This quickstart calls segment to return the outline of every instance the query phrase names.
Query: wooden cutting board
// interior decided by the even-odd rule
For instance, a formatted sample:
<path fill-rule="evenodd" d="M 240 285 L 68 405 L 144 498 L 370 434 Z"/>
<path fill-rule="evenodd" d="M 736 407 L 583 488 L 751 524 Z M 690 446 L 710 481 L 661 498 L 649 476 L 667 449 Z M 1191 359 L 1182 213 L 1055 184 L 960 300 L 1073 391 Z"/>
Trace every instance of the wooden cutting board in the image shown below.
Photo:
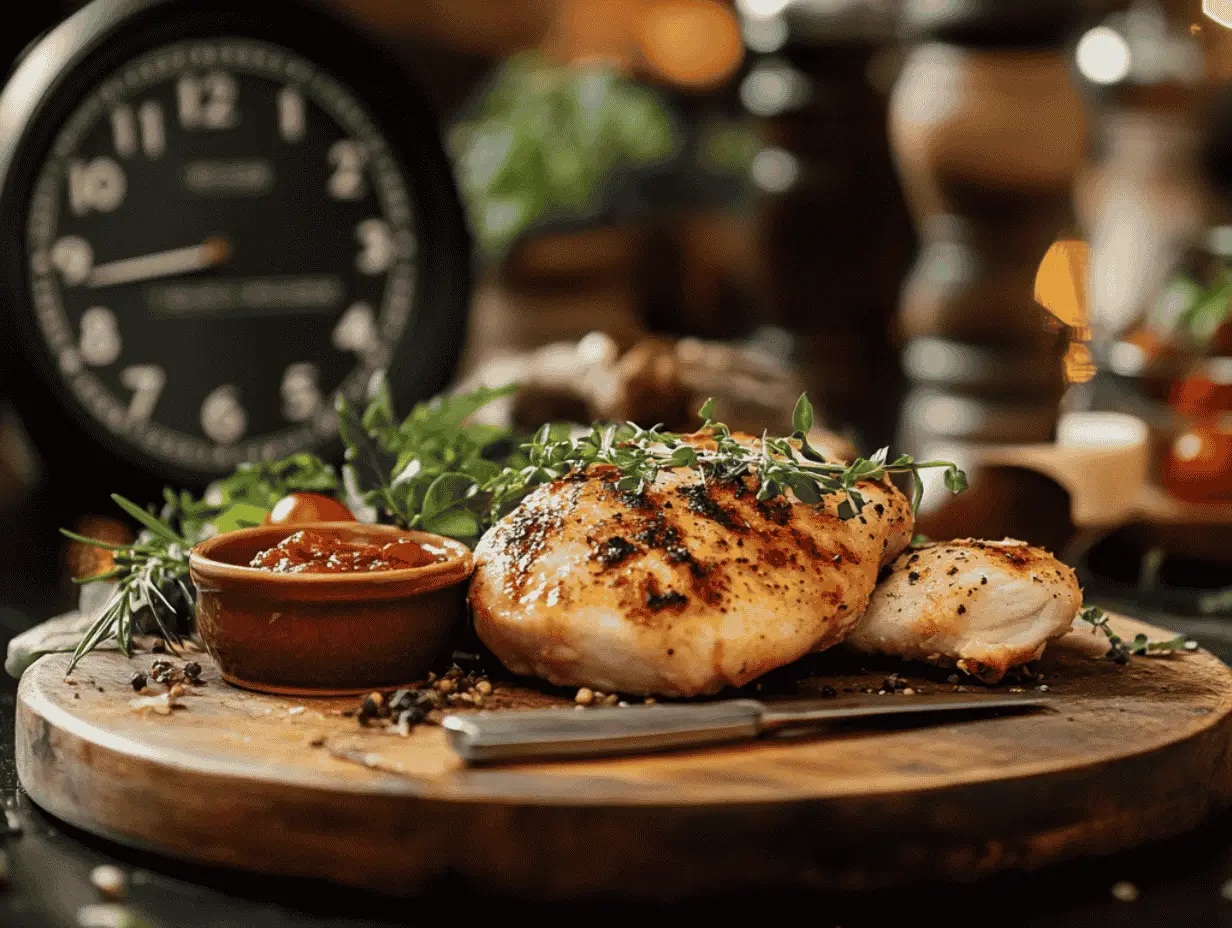
<path fill-rule="evenodd" d="M 224 684 L 204 655 L 206 685 L 194 689 L 169 717 L 133 709 L 129 676 L 153 660 L 96 652 L 65 682 L 65 655 L 46 656 L 25 673 L 19 688 L 16 735 L 18 772 L 29 795 L 53 815 L 108 838 L 200 862 L 326 879 L 396 893 L 412 892 L 444 874 L 459 874 L 486 888 L 550 898 L 612 892 L 659 897 L 761 884 L 863 889 L 923 878 L 966 879 L 1004 868 L 1030 868 L 1082 854 L 1104 853 L 1190 829 L 1232 801 L 1232 671 L 1206 652 L 1136 659 L 1128 667 L 1097 659 L 1106 643 L 1077 631 L 1050 649 L 1041 666 L 1057 709 L 920 728 L 864 730 L 668 755 L 477 769 L 462 768 L 437 727 L 420 726 L 407 737 L 363 728 L 340 712 L 356 707 L 356 700 L 298 700 L 247 693 Z M 879 687 L 887 669 L 860 671 L 857 658 L 821 655 L 820 677 L 805 679 L 799 689 Z M 530 706 L 564 701 L 562 697 L 502 683 L 499 703 Z M 898 666 L 916 689 L 952 690 L 930 667 Z M 1171 635 L 1126 619 L 1116 619 L 1121 634 Z"/>

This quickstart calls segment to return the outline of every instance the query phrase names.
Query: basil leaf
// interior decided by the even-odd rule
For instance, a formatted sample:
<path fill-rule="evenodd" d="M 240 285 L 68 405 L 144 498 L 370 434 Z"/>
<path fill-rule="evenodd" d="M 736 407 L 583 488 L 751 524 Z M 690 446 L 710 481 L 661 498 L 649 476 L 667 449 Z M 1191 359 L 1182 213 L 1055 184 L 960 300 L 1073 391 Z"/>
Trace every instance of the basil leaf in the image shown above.
<path fill-rule="evenodd" d="M 213 519 L 213 523 L 219 533 L 229 532 L 248 525 L 260 525 L 269 513 L 269 509 L 242 502 L 238 502 L 233 504 Z"/>
<path fill-rule="evenodd" d="M 427 531 L 465 541 L 476 537 L 479 533 L 479 523 L 477 517 L 467 509 L 459 507 L 454 507 L 435 514 L 431 517 L 423 520 L 421 524 L 422 528 Z"/>
<path fill-rule="evenodd" d="M 469 489 L 476 484 L 472 477 L 458 473 L 447 473 L 439 476 L 429 485 L 424 497 L 420 514 L 423 520 L 430 520 L 438 513 L 464 500 Z"/>

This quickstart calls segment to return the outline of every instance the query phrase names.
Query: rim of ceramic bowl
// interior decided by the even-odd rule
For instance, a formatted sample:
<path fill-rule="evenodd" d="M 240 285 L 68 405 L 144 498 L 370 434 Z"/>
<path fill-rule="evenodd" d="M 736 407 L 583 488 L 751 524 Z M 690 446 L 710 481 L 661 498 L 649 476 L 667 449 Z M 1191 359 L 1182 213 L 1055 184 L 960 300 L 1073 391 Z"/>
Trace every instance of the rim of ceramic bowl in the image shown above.
<path fill-rule="evenodd" d="M 455 539 L 423 531 L 403 529 L 394 526 L 343 521 L 323 521 L 280 525 L 261 525 L 220 534 L 200 542 L 191 549 L 189 557 L 190 571 L 211 581 L 222 580 L 233 586 L 261 587 L 267 590 L 328 591 L 352 590 L 358 592 L 366 588 L 372 592 L 415 583 L 417 592 L 427 593 L 466 580 L 474 569 L 473 554 L 468 547 Z M 276 537 L 283 531 L 283 538 L 302 530 L 315 530 L 337 535 L 340 529 L 351 529 L 362 533 L 387 535 L 390 540 L 401 539 L 443 547 L 452 554 L 446 559 L 423 565 L 395 570 L 322 573 L 281 573 L 217 559 L 211 555 L 217 547 L 265 535 Z"/>

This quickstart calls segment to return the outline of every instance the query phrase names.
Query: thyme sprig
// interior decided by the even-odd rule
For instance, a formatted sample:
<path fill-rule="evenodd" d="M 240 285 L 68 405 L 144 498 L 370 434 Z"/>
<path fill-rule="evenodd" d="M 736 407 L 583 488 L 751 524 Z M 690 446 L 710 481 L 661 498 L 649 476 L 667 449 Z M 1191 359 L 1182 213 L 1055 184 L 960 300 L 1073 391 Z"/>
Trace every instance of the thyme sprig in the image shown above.
<path fill-rule="evenodd" d="M 781 496 L 789 489 L 804 504 L 818 504 L 827 496 L 842 495 L 838 513 L 845 519 L 857 516 L 867 501 L 857 486 L 864 481 L 877 482 L 892 474 L 910 474 L 914 484 L 913 508 L 917 510 L 924 491 L 920 471 L 943 467 L 945 487 L 958 494 L 967 486 L 965 473 L 950 461 L 917 461 L 906 453 L 890 461 L 887 448 L 847 464 L 829 461 L 809 443 L 808 436 L 814 421 L 814 410 L 806 395 L 801 395 L 793 413 L 793 434 L 788 437 L 772 437 L 765 433 L 757 443 L 738 440 L 727 425 L 714 419 L 714 400 L 707 400 L 698 413 L 703 422 L 698 434 L 686 436 L 628 423 L 621 425 L 597 424 L 581 436 L 555 439 L 546 425 L 525 448 L 530 464 L 514 472 L 507 471 L 483 489 L 490 493 L 495 514 L 519 499 L 527 487 L 552 480 L 596 464 L 615 465 L 621 472 L 617 488 L 639 494 L 666 468 L 692 468 L 705 481 L 727 482 L 752 477 L 757 480 L 757 500 L 765 501 Z"/>
<path fill-rule="evenodd" d="M 115 640 L 125 656 L 131 656 L 133 636 L 142 618 L 148 617 L 155 631 L 173 650 L 182 640 L 176 629 L 177 618 L 185 606 L 191 607 L 195 600 L 188 578 L 188 553 L 192 544 L 166 522 L 117 494 L 112 494 L 113 501 L 140 524 L 143 530 L 135 543 L 128 545 L 113 544 L 62 529 L 64 535 L 74 541 L 112 551 L 115 566 L 108 571 L 74 581 L 80 583 L 115 581 L 115 588 L 98 616 L 84 634 L 74 651 L 66 673 L 70 674 L 84 656 L 105 641 Z M 178 606 L 172 600 L 182 595 L 183 603 Z"/>
<path fill-rule="evenodd" d="M 1183 634 L 1167 640 L 1151 640 L 1143 633 L 1138 633 L 1131 641 L 1126 641 L 1117 634 L 1108 623 L 1108 616 L 1099 606 L 1085 606 L 1079 612 L 1077 618 L 1092 625 L 1092 633 L 1102 632 L 1109 641 L 1109 649 L 1103 657 L 1119 664 L 1127 664 L 1132 657 L 1181 651 L 1195 651 L 1199 643 Z"/>

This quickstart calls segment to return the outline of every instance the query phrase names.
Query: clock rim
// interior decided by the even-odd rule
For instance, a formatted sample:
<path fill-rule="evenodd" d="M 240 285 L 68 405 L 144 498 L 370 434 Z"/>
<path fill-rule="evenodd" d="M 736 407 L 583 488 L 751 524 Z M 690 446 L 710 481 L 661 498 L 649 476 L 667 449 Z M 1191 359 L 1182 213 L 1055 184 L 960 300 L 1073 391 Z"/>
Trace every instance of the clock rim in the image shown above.
<path fill-rule="evenodd" d="M 46 452 L 78 438 L 104 446 L 110 458 L 97 477 L 134 492 L 156 492 L 158 483 L 197 489 L 228 471 L 200 471 L 169 462 L 105 428 L 72 396 L 37 328 L 33 313 L 25 238 L 31 195 L 57 132 L 97 84 L 142 54 L 173 42 L 228 37 L 263 41 L 303 57 L 340 83 L 363 106 L 395 158 L 411 199 L 417 241 L 415 290 L 407 326 L 395 346 L 387 380 L 399 408 L 440 392 L 457 370 L 469 312 L 473 261 L 471 242 L 454 175 L 437 132 L 425 133 L 415 128 L 441 124 L 413 78 L 385 43 L 361 24 L 312 0 L 113 0 L 94 0 L 30 45 L 0 93 L 0 215 L 22 218 L 0 229 L 0 293 L 4 298 L 0 313 L 17 336 L 2 358 L 7 393 L 52 480 L 67 468 L 80 480 L 79 455 L 62 462 Z M 340 439 L 307 449 L 336 462 L 342 456 Z M 22 389 L 21 376 L 34 376 L 42 390 Z M 44 413 L 51 402 L 62 413 L 49 419 Z M 415 362 L 424 355 L 444 363 L 426 365 Z M 74 429 L 67 441 L 63 430 L 67 419 Z"/>

